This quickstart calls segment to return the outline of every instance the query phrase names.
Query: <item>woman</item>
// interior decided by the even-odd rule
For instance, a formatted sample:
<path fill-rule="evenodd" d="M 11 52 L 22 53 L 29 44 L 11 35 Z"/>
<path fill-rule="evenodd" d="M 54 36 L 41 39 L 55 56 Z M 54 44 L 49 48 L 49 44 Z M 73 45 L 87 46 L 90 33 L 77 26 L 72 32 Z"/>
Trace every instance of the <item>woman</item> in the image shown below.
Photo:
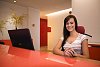
<path fill-rule="evenodd" d="M 77 32 L 77 26 L 78 26 L 76 17 L 73 15 L 69 15 L 65 18 L 64 23 L 63 34 L 63 38 L 62 36 L 55 47 L 54 46 L 53 53 L 55 53 L 56 54 L 65 56 L 70 57 L 76 57 L 74 56 L 78 57 L 89 58 L 88 43 L 88 39 L 85 37 L 87 36 Z"/>

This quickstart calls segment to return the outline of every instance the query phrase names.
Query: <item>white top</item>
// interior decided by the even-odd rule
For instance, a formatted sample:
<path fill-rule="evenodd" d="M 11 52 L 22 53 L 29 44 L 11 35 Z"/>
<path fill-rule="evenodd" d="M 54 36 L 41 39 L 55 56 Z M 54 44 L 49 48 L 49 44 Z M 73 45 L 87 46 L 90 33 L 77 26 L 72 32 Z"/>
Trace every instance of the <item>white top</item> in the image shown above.
<path fill-rule="evenodd" d="M 66 41 L 66 42 L 63 47 L 64 49 L 67 48 L 73 48 L 74 49 L 76 53 L 81 54 L 82 52 L 81 48 L 81 44 L 83 40 L 87 39 L 86 35 L 80 34 L 79 32 L 79 34 L 75 41 L 74 40 L 71 44 Z M 62 42 L 64 38 L 62 36 L 61 38 Z"/>

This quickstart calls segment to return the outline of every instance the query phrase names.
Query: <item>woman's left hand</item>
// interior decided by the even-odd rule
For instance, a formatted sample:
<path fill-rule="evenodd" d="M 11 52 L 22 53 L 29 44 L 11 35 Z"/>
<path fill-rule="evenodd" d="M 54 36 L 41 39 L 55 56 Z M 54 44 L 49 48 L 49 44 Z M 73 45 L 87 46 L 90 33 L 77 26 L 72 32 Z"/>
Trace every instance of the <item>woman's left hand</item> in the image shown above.
<path fill-rule="evenodd" d="M 73 48 L 66 48 L 64 52 L 64 55 L 69 57 L 73 57 L 77 56 L 77 53 L 75 52 Z"/>

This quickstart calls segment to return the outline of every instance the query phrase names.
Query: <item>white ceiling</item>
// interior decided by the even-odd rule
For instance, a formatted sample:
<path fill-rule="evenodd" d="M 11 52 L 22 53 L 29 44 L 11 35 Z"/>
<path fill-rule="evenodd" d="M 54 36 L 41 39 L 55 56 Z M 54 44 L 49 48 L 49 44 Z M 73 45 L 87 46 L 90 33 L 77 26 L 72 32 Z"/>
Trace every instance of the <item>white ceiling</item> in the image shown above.
<path fill-rule="evenodd" d="M 51 13 L 62 10 L 66 9 L 71 8 L 71 0 L 16 0 L 17 2 L 14 4 L 26 7 L 32 7 L 36 9 L 39 9 L 40 10 L 40 14 L 41 18 L 46 18 L 45 15 Z M 13 1 L 15 0 L 2 0 L 3 1 L 4 1 L 11 3 L 15 3 Z"/>

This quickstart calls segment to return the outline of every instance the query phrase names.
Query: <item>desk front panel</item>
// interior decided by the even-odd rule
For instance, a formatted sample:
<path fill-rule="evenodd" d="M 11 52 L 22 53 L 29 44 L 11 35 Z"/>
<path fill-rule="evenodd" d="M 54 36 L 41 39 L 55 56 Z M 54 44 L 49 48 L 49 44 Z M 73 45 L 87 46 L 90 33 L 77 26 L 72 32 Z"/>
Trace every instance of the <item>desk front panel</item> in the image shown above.
<path fill-rule="evenodd" d="M 71 58 L 65 57 L 56 55 L 51 53 L 38 51 L 34 51 L 20 48 L 12 47 L 10 47 L 6 45 L 0 45 L 0 67 L 55 67 L 53 66 L 62 67 L 90 67 L 88 66 L 93 67 L 100 67 L 100 61 L 95 61 L 91 60 L 87 61 L 89 59 L 85 59 Z"/>

